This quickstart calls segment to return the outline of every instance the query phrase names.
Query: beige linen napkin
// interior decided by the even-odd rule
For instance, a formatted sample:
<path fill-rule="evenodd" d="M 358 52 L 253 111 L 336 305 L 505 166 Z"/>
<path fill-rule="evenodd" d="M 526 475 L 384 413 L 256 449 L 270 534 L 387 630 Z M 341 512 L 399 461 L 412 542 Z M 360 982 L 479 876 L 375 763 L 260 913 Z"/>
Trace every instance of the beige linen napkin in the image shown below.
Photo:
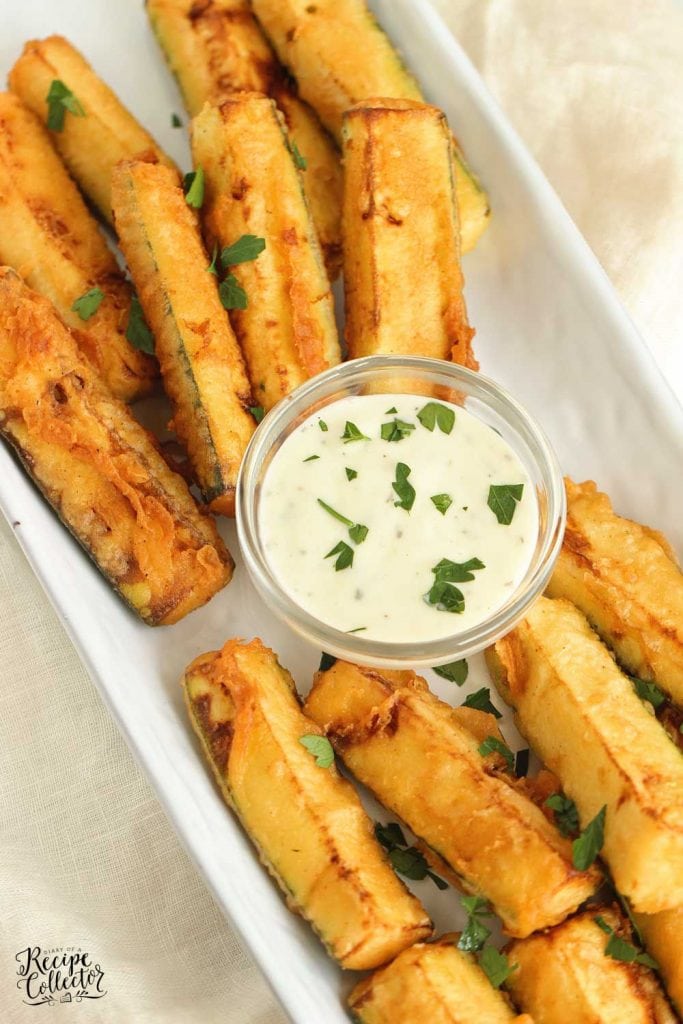
<path fill-rule="evenodd" d="M 275 1024 L 285 1019 L 251 961 L 242 950 L 187 857 L 102 704 L 3 520 L 0 529 L 0 754 L 4 770 L 0 782 L 0 1005 L 4 1024 L 30 1024 L 42 1014 L 53 1022 L 74 1022 L 76 1011 L 95 1024 Z M 672 0 L 495 0 L 434 0 L 541 164 L 613 280 L 671 382 L 683 397 L 681 346 L 683 254 L 683 140 L 680 112 L 683 107 L 683 10 Z M 83 947 L 102 965 L 107 998 L 84 1006 L 24 1007 L 17 988 L 15 953 L 34 944 Z"/>

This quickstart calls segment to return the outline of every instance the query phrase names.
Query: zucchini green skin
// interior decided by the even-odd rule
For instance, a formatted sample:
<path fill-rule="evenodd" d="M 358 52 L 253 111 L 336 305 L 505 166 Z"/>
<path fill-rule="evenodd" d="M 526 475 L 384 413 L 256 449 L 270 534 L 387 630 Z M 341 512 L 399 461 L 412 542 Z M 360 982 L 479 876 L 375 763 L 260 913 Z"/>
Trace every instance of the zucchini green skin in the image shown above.
<path fill-rule="evenodd" d="M 236 640 L 228 641 L 221 651 L 201 655 L 187 668 L 183 682 L 190 718 L 225 800 L 238 816 L 264 864 L 285 893 L 289 908 L 309 921 L 331 954 L 344 968 L 358 970 L 375 968 L 432 931 L 425 911 L 397 877 L 375 839 L 371 823 L 350 784 L 339 775 L 334 765 L 322 768 L 300 742 L 301 737 L 320 732 L 302 713 L 291 676 L 279 665 L 273 652 L 256 639 L 246 644 Z"/>
<path fill-rule="evenodd" d="M 253 404 L 242 356 L 217 292 L 216 277 L 207 272 L 209 261 L 201 241 L 196 215 L 187 204 L 176 172 L 161 165 L 131 160 L 118 165 L 112 180 L 113 209 L 117 231 L 148 323 L 153 333 L 164 386 L 173 406 L 173 427 L 188 453 L 192 469 L 205 501 L 213 511 L 234 515 L 235 488 L 241 459 L 256 425 L 248 408 Z"/>
<path fill-rule="evenodd" d="M 171 624 L 208 600 L 231 579 L 233 563 L 212 521 L 200 512 L 184 481 L 168 467 L 152 437 L 134 420 L 125 405 L 114 399 L 76 349 L 74 340 L 48 301 L 27 289 L 12 270 L 0 268 L 0 432 L 14 448 L 36 485 L 112 586 L 148 625 Z"/>

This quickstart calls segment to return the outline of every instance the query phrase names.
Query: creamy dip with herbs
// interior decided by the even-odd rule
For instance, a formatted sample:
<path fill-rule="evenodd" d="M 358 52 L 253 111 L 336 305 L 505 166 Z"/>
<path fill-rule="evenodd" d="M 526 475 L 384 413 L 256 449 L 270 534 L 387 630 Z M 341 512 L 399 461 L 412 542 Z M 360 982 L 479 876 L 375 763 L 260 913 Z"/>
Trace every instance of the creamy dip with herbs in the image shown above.
<path fill-rule="evenodd" d="M 529 566 L 539 533 L 537 499 L 527 472 L 507 442 L 493 429 L 459 406 L 411 394 L 349 396 L 325 407 L 296 428 L 273 457 L 264 478 L 258 514 L 264 554 L 282 588 L 306 611 L 333 627 L 384 642 L 410 642 L 442 639 L 484 621 L 507 601 Z"/>

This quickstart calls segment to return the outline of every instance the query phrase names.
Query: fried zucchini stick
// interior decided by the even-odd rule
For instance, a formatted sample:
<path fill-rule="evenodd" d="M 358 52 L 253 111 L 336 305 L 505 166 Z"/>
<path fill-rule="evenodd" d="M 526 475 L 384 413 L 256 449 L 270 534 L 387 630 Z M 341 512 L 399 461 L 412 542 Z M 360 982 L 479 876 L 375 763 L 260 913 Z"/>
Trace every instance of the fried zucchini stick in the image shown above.
<path fill-rule="evenodd" d="M 124 405 L 112 396 L 77 350 L 74 340 L 48 301 L 27 288 L 13 270 L 0 267 L 0 432 L 16 451 L 30 476 L 109 582 L 140 617 L 150 625 L 171 624 L 209 599 L 231 579 L 233 563 L 211 520 L 200 513 L 184 481 L 169 469 L 150 435 L 134 420 Z"/>
<path fill-rule="evenodd" d="M 391 964 L 359 982 L 349 996 L 348 1004 L 355 1020 L 362 1024 L 534 1024 L 528 1016 L 517 1016 L 502 993 L 493 988 L 484 973 L 471 956 L 457 949 L 458 934 L 448 934 L 431 943 L 419 943 L 401 953 Z"/>
<path fill-rule="evenodd" d="M 248 233 L 264 238 L 267 246 L 258 258 L 234 267 L 234 275 L 247 294 L 248 308 L 231 310 L 231 321 L 245 358 L 255 400 L 267 410 L 308 378 L 339 362 L 341 357 L 329 281 L 326 274 L 315 231 L 303 195 L 299 171 L 295 165 L 280 116 L 273 101 L 256 93 L 234 94 L 219 107 L 205 106 L 192 125 L 192 149 L 195 166 L 202 165 L 205 176 L 204 224 L 210 239 L 224 248 Z"/>
<path fill-rule="evenodd" d="M 319 0 L 314 4 L 301 0 L 252 0 L 252 7 L 282 61 L 296 78 L 300 95 L 315 109 L 323 123 L 341 143 L 342 114 L 355 104 L 374 96 L 421 101 L 423 97 L 415 80 L 407 71 L 397 53 L 370 13 L 364 0 Z M 463 253 L 472 250 L 487 225 L 490 213 L 487 196 L 466 163 L 457 141 L 454 148 L 455 173 Z"/>
<path fill-rule="evenodd" d="M 489 666 L 503 698 L 513 707 L 519 728 L 550 770 L 557 775 L 566 794 L 576 803 L 583 828 L 606 806 L 603 853 L 619 891 L 628 897 L 636 911 L 653 914 L 683 904 L 683 759 L 663 729 L 637 696 L 628 678 L 621 673 L 609 652 L 593 632 L 584 616 L 568 601 L 539 598 L 524 620 L 488 652 Z"/>
<path fill-rule="evenodd" d="M 683 577 L 670 546 L 661 533 L 615 514 L 607 495 L 598 491 L 594 482 L 576 484 L 567 478 L 568 517 L 563 547 L 548 588 L 549 596 L 567 598 L 579 608 L 614 652 L 626 671 L 645 680 L 653 680 L 678 704 L 683 706 Z"/>
<path fill-rule="evenodd" d="M 306 166 L 302 169 L 304 188 L 330 277 L 334 279 L 339 272 L 341 261 L 341 205 L 342 177 L 340 160 L 334 143 L 311 108 L 297 97 L 292 83 L 285 75 L 251 11 L 248 0 L 147 0 L 147 11 L 154 30 L 172 71 L 177 79 L 189 114 L 195 117 L 206 102 L 217 104 L 231 92 L 256 91 L 273 96 L 284 116 L 289 134 Z"/>
<path fill-rule="evenodd" d="M 83 191 L 107 221 L 112 222 L 110 185 L 113 168 L 120 160 L 150 155 L 170 166 L 174 165 L 150 135 L 121 103 L 110 88 L 100 79 L 86 60 L 64 37 L 54 35 L 42 40 L 28 42 L 9 74 L 9 86 L 45 125 L 49 122 L 50 105 L 47 98 L 55 81 L 63 84 L 74 98 L 67 102 L 79 104 L 82 112 L 79 116 L 67 108 L 63 116 L 63 126 L 50 131 L 51 140 L 72 175 Z"/>
<path fill-rule="evenodd" d="M 242 457 L 256 424 L 249 410 L 252 400 L 243 359 L 217 291 L 216 277 L 207 271 L 208 260 L 202 244 L 196 215 L 186 202 L 178 174 L 170 168 L 142 161 L 128 161 L 118 165 L 113 174 L 112 197 L 116 229 L 147 321 L 154 335 L 164 386 L 173 406 L 173 428 L 185 447 L 204 500 L 214 512 L 234 516 L 235 487 Z"/>
<path fill-rule="evenodd" d="M 344 161 L 345 173 L 343 217 L 346 338 L 351 358 L 374 354 L 413 354 L 454 361 L 472 369 L 479 368 L 470 347 L 474 331 L 469 327 L 463 294 L 458 217 L 452 170 L 452 138 L 442 111 L 424 104 L 405 100 L 371 100 L 354 107 L 344 115 Z"/>
<path fill-rule="evenodd" d="M 500 757 L 483 757 L 478 749 L 487 736 L 497 734 L 494 718 L 468 708 L 455 710 L 431 694 L 424 680 L 410 672 L 382 672 L 339 661 L 317 677 L 303 709 L 324 730 L 347 767 L 382 803 L 403 819 L 428 848 L 424 852 L 428 860 L 436 854 L 435 868 L 466 890 L 489 899 L 509 934 L 522 936 L 563 919 L 595 891 L 600 877 L 595 871 L 579 872 L 572 867 L 570 845 L 501 767 Z"/>
<path fill-rule="evenodd" d="M 642 935 L 646 948 L 658 963 L 668 994 L 680 1013 L 683 1013 L 683 906 L 653 915 L 636 914 L 636 923 Z"/>
<path fill-rule="evenodd" d="M 629 941 L 630 933 L 627 924 L 614 909 L 597 907 L 584 912 L 547 931 L 510 944 L 506 951 L 510 965 L 515 968 L 507 979 L 506 986 L 516 1004 L 530 1015 L 537 1024 L 666 1024 L 676 1024 L 676 1019 L 651 969 L 639 963 L 622 961 L 606 953 L 608 937 L 594 918 L 598 918 L 619 937 Z"/>
<path fill-rule="evenodd" d="M 279 664 L 274 653 L 256 639 L 247 644 L 231 639 L 220 651 L 201 655 L 185 670 L 184 687 L 190 717 L 226 802 L 235 812 L 258 851 L 261 860 L 286 894 L 289 908 L 309 921 L 333 957 L 346 969 L 369 969 L 379 966 L 416 941 L 431 934 L 431 924 L 423 908 L 398 879 L 374 837 L 371 824 L 353 788 L 322 755 L 311 752 L 301 740 L 324 742 L 316 726 L 301 712 L 292 678 Z"/>
<path fill-rule="evenodd" d="M 14 94 L 0 92 L 0 263 L 13 267 L 33 289 L 52 301 L 64 323 L 71 329 L 80 350 L 117 397 L 128 402 L 149 393 L 159 370 L 154 360 L 131 346 L 125 335 L 132 293 L 77 189 L 52 148 L 46 130 Z M 100 296 L 97 308 L 84 320 L 72 306 L 93 289 Z"/>

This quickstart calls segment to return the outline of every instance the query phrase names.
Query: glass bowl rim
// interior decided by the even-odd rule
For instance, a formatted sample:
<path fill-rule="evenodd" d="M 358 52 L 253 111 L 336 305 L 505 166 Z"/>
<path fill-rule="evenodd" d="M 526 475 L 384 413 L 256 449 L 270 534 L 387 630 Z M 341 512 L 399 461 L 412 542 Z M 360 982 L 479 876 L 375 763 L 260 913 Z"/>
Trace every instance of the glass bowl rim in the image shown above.
<path fill-rule="evenodd" d="M 271 610 L 292 629 L 328 654 L 361 664 L 395 668 L 426 668 L 473 656 L 511 630 L 546 587 L 561 547 L 566 517 L 566 496 L 562 473 L 552 447 L 540 425 L 508 391 L 484 375 L 452 362 L 412 355 L 374 355 L 346 361 L 311 378 L 279 402 L 266 414 L 252 437 L 243 458 L 236 487 L 236 519 L 238 539 L 246 568 L 257 592 Z M 277 446 L 294 421 L 302 421 L 320 407 L 320 401 L 347 387 L 368 382 L 388 371 L 416 371 L 429 382 L 466 390 L 468 396 L 482 401 L 520 437 L 546 488 L 547 510 L 532 574 L 502 607 L 486 619 L 456 634 L 429 641 L 398 642 L 373 640 L 337 629 L 302 608 L 276 580 L 261 552 L 258 540 L 256 489 L 262 464 L 273 447 Z"/>

